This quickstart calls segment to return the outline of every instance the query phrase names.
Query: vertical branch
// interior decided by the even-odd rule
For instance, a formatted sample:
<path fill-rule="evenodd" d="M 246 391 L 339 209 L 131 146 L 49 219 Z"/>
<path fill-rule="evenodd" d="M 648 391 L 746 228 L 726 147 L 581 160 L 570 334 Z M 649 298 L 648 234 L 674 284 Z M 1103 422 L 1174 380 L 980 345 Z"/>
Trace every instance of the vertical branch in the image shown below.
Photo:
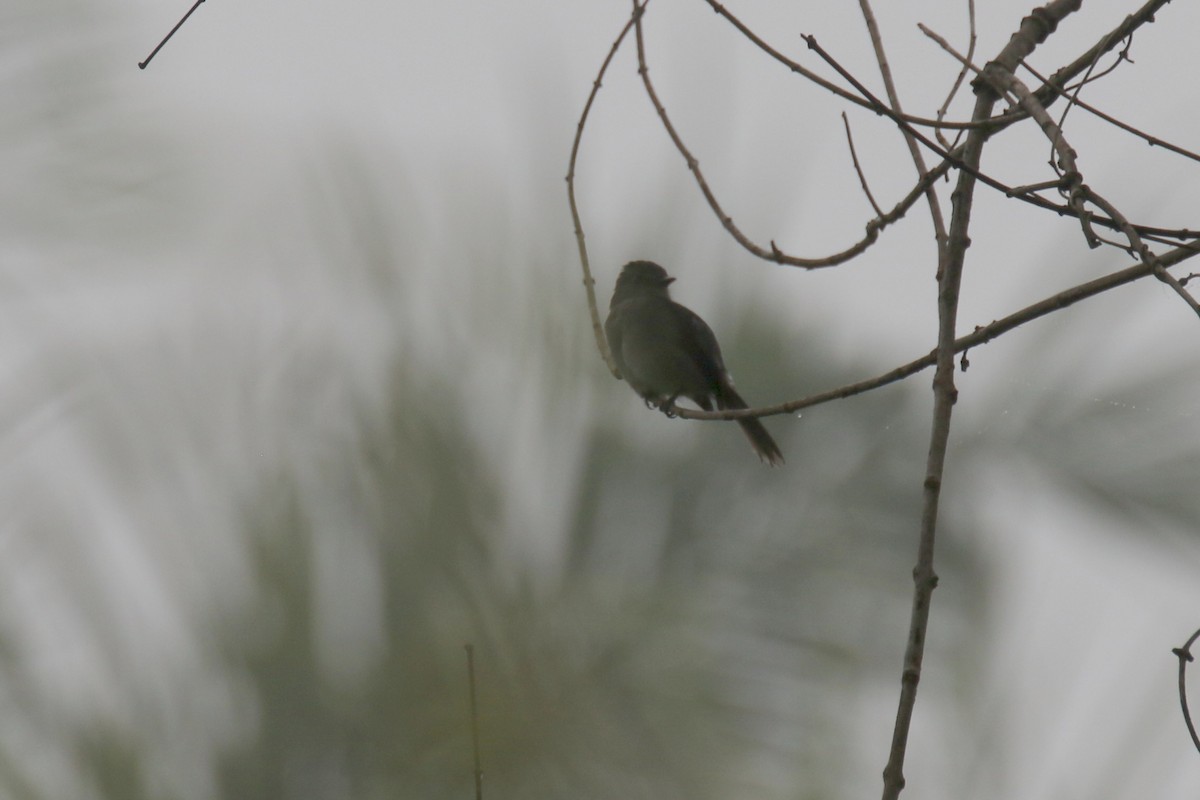
<path fill-rule="evenodd" d="M 913 571 L 914 591 L 909 632 L 903 664 L 901 690 L 889 759 L 884 771 L 883 800 L 895 800 L 904 786 L 903 766 L 921 669 L 932 594 L 937 582 L 933 561 L 937 513 L 952 408 L 956 398 L 954 383 L 954 349 L 959 281 L 966 244 L 966 222 L 969 218 L 969 198 L 975 182 L 968 171 L 960 171 L 958 185 L 953 196 L 952 230 L 948 236 L 939 200 L 932 183 L 925 188 L 937 245 L 938 316 L 939 328 L 934 382 L 934 412 L 926 470 L 917 564 Z M 868 0 L 860 0 L 860 7 L 872 41 L 891 107 L 898 115 L 903 112 L 887 60 L 879 30 Z M 969 137 L 963 156 L 963 162 L 971 168 L 979 165 L 978 153 L 986 136 L 976 128 Z M 928 174 L 918 142 L 906 129 L 904 134 L 915 168 L 922 179 Z M 977 102 L 975 121 L 990 117 L 991 105 L 982 110 Z M 964 180 L 972 181 L 964 190 Z"/>
<path fill-rule="evenodd" d="M 933 418 L 925 473 L 917 564 L 913 571 L 914 587 L 909 630 L 903 662 L 901 689 L 889 759 L 884 771 L 884 800 L 896 800 L 904 786 L 903 768 L 923 658 L 933 589 L 938 585 L 933 563 L 937 519 L 953 405 L 957 398 L 954 376 L 954 345 L 960 284 L 966 249 L 969 244 L 968 231 L 975 180 L 972 171 L 979 166 L 981 151 L 987 135 L 977 128 L 968 135 L 962 158 L 971 171 L 961 169 L 952 198 L 951 224 L 938 281 L 938 307 L 939 323 L 935 373 L 933 381 L 934 399 Z M 986 88 L 978 95 L 972 120 L 987 120 L 997 96 Z"/>
<path fill-rule="evenodd" d="M 466 651 L 468 675 L 472 741 L 473 751 L 475 796 L 477 800 L 482 800 L 483 796 L 482 787 L 482 774 L 479 741 L 477 703 L 473 645 L 469 643 L 463 645 Z"/>
<path fill-rule="evenodd" d="M 971 129 L 965 143 L 957 182 L 951 197 L 952 207 L 950 228 L 938 274 L 938 306 L 939 322 L 934 387 L 934 409 L 924 487 L 918 560 L 913 572 L 914 589 L 909 631 L 902 669 L 901 691 L 888 762 L 884 770 L 883 800 L 896 800 L 904 787 L 903 767 L 923 658 L 932 594 L 937 582 L 933 561 L 937 517 L 953 406 L 958 396 L 954 381 L 954 346 L 959 295 L 966 250 L 970 243 L 968 231 L 982 150 L 990 134 L 982 125 Z M 1023 19 L 1020 27 L 993 63 L 986 66 L 984 72 L 1010 68 L 1030 53 L 1055 30 L 1058 21 L 1079 8 L 1082 0 L 1052 0 Z M 990 118 L 999 96 L 988 79 L 972 82 L 977 96 L 971 122 L 981 123 Z"/>

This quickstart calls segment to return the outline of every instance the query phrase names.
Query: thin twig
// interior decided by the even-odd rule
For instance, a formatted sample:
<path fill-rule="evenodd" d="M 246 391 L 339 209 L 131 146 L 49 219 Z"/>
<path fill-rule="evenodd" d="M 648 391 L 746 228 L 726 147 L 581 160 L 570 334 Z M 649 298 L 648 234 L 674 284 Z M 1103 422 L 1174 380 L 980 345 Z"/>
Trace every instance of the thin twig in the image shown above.
<path fill-rule="evenodd" d="M 1027 195 L 1048 189 L 1056 189 L 1061 190 L 1063 185 L 1063 179 L 1060 177 L 1054 179 L 1037 183 L 1023 185 L 1011 188 L 1007 193 L 1010 196 Z"/>
<path fill-rule="evenodd" d="M 1196 630 L 1181 648 L 1175 648 L 1171 651 L 1179 658 L 1178 683 L 1178 688 L 1183 717 L 1189 733 L 1196 748 L 1200 752 L 1200 739 L 1192 720 L 1187 699 L 1186 686 L 1186 665 L 1194 660 L 1190 648 L 1200 635 L 1200 630 Z"/>
<path fill-rule="evenodd" d="M 962 55 L 943 37 L 922 23 L 918 23 L 917 27 L 926 37 L 931 39 L 946 52 L 959 61 L 961 66 L 960 77 L 970 72 L 978 75 L 982 73 L 981 69 L 972 63 L 971 55 Z"/>
<path fill-rule="evenodd" d="M 1065 92 L 1061 93 L 1067 102 L 1059 116 L 1058 125 L 1060 129 L 1065 125 L 1065 121 L 1071 110 L 1076 104 L 1083 87 L 1093 80 L 1093 74 L 1102 54 L 1097 54 L 1096 58 L 1086 69 L 1082 77 L 1069 93 Z M 1102 75 L 1111 70 L 1100 73 Z"/>
<path fill-rule="evenodd" d="M 1200 304 L 1190 294 L 1180 281 L 1165 270 L 1156 257 L 1143 242 L 1138 234 L 1114 205 L 1085 186 L 1088 201 L 1099 207 L 1112 218 L 1117 221 L 1129 242 L 1128 250 L 1154 273 L 1156 278 L 1170 287 L 1189 305 L 1193 312 L 1200 316 Z"/>
<path fill-rule="evenodd" d="M 1043 86 L 1038 89 L 1036 93 L 1040 102 L 1048 107 L 1059 97 L 1063 96 L 1063 87 L 1097 60 L 1102 55 L 1130 37 L 1142 25 L 1153 23 L 1157 12 L 1171 0 L 1148 0 L 1141 8 L 1126 17 L 1112 30 L 1101 37 L 1099 41 L 1069 64 L 1057 70 Z M 1010 70 L 1015 72 L 1015 63 Z"/>
<path fill-rule="evenodd" d="M 1097 81 L 1105 77 L 1116 70 L 1123 63 L 1134 63 L 1129 54 L 1133 41 L 1133 34 L 1131 33 L 1124 39 L 1125 45 L 1117 55 L 1117 57 L 1111 65 L 1095 73 L 1090 66 L 1084 76 L 1075 85 L 1076 88 L 1081 88 L 1086 85 Z"/>
<path fill-rule="evenodd" d="M 748 39 L 765 53 L 795 74 L 800 75 L 845 100 L 877 113 L 881 113 L 872 103 L 820 76 L 784 55 L 760 37 L 720 3 L 715 0 L 705 0 L 715 12 L 724 18 Z M 909 124 L 929 128 L 953 130 L 966 130 L 976 127 L 980 123 L 968 122 L 949 122 L 942 120 L 919 117 L 905 114 L 901 118 Z M 989 120 L 986 125 L 996 124 L 997 120 Z M 1019 117 L 1014 117 L 1011 121 L 1018 121 Z"/>
<path fill-rule="evenodd" d="M 651 80 L 646 60 L 645 42 L 641 14 L 635 13 L 635 39 L 637 43 L 638 69 L 648 97 L 674 146 L 683 157 L 701 192 L 724 228 L 742 247 L 758 257 L 778 264 L 812 269 L 832 266 L 842 263 L 859 254 L 873 244 L 882 225 L 873 228 L 868 224 L 868 235 L 857 244 L 837 254 L 821 258 L 806 258 L 787 254 L 772 242 L 770 249 L 761 247 L 744 234 L 721 204 L 705 177 L 698 160 L 692 153 L 673 124 Z M 633 0 L 635 9 L 642 8 L 637 0 Z"/>
<path fill-rule="evenodd" d="M 887 58 L 879 28 L 871 7 L 869 0 L 859 0 L 860 8 L 871 39 L 878 67 L 887 93 L 890 109 L 899 116 L 904 113 Z M 941 276 L 945 253 L 947 233 L 939 199 L 933 185 L 929 184 L 925 194 L 929 208 L 937 245 L 938 265 L 937 275 Z M 925 181 L 929 172 L 924 160 L 923 154 L 917 140 L 910 132 L 912 126 L 906 126 L 901 129 L 910 151 L 910 155 L 920 180 Z"/>
<path fill-rule="evenodd" d="M 961 87 L 969 70 L 968 66 L 973 60 L 977 43 L 976 20 L 976 13 L 974 0 L 968 0 L 968 10 L 969 32 L 968 48 L 963 67 L 959 72 L 943 104 L 938 111 L 936 117 L 939 122 L 943 121 L 953 100 Z M 935 135 L 946 149 L 951 149 L 958 141 L 957 136 L 954 144 L 947 140 L 940 129 L 935 129 Z"/>
<path fill-rule="evenodd" d="M 871 192 L 857 156 L 851 130 L 846 113 L 842 112 L 842 118 L 846 134 L 848 145 L 854 168 L 859 178 L 860 183 L 865 195 L 878 218 L 884 217 L 884 213 L 875 200 Z"/>
<path fill-rule="evenodd" d="M 584 232 L 576 198 L 574 181 L 577 161 L 586 122 L 595 99 L 602 85 L 602 79 L 625 37 L 649 0 L 645 1 L 627 21 L 613 43 L 598 72 L 576 127 L 576 131 L 571 150 L 566 178 L 569 206 L 572 218 L 593 331 L 597 346 L 611 373 L 619 379 L 621 375 L 609 348 L 600 317 L 595 291 L 595 280 L 591 273 Z"/>
<path fill-rule="evenodd" d="M 192 14 L 204 0 L 197 0 L 180 20 L 160 42 L 144 61 L 138 62 L 139 69 L 144 70 L 159 51 Z"/>
<path fill-rule="evenodd" d="M 1059 96 L 1069 99 L 1073 104 L 1112 125 L 1117 127 L 1140 138 L 1153 147 L 1160 147 L 1194 161 L 1200 161 L 1200 155 L 1170 142 L 1145 132 L 1104 112 L 1085 102 L 1077 96 L 1068 97 L 1065 90 L 1060 90 L 1052 85 L 1046 78 L 1025 62 L 1021 65 L 1031 74 L 1045 85 L 1055 89 Z"/>
<path fill-rule="evenodd" d="M 466 653 L 468 674 L 472 740 L 474 764 L 474 783 L 476 800 L 483 800 L 482 784 L 483 773 L 481 767 L 481 759 L 479 741 L 475 670 L 474 663 L 474 649 L 472 644 L 468 643 L 464 645 Z"/>
<path fill-rule="evenodd" d="M 971 170 L 973 177 L 991 187 L 1004 192 L 1008 189 L 1006 185 L 972 167 L 961 158 L 965 146 L 960 146 L 950 151 L 945 150 L 936 142 L 907 123 L 903 115 L 895 111 L 880 99 L 821 46 L 814 35 L 808 34 L 801 34 L 807 45 L 813 51 L 852 85 L 867 101 L 870 108 L 880 115 L 886 116 L 898 125 L 906 134 L 922 144 L 943 159 L 949 161 L 954 168 L 961 170 Z M 1025 201 L 1038 205 L 1044 205 L 1058 211 L 1058 207 L 1038 198 L 1030 198 Z M 974 129 L 986 129 L 991 136 L 1002 128 L 998 125 L 993 129 L 981 123 Z M 1027 118 L 1025 112 L 1020 113 L 1021 120 Z"/>

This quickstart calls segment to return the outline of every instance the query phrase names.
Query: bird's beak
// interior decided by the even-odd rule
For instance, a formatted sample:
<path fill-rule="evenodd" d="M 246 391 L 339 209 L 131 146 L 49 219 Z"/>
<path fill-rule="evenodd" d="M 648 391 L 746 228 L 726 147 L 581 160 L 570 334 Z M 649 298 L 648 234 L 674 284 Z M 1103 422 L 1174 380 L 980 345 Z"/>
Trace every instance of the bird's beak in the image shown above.
<path fill-rule="evenodd" d="M 663 282 L 662 284 L 664 287 L 667 286 L 676 280 L 676 278 L 674 277 L 667 277 Z"/>

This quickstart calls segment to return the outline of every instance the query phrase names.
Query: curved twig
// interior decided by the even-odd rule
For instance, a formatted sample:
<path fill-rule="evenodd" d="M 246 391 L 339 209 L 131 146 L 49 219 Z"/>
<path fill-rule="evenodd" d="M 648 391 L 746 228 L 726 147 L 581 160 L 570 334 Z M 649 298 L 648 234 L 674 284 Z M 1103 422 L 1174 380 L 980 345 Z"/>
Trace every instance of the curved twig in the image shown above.
<path fill-rule="evenodd" d="M 812 269 L 835 266 L 846 262 L 866 250 L 876 241 L 881 230 L 904 215 L 920 194 L 910 195 L 894 208 L 891 214 L 874 218 L 866 224 L 866 234 L 863 239 L 842 251 L 827 256 L 814 258 L 791 255 L 780 249 L 773 240 L 768 249 L 754 242 L 737 226 L 732 217 L 722 206 L 703 174 L 698 160 L 692 153 L 673 124 L 653 84 L 646 61 L 645 44 L 640 14 L 635 14 L 634 24 L 638 58 L 638 71 L 649 99 L 678 152 L 682 155 L 702 194 L 724 228 L 743 248 L 759 258 L 783 265 Z M 923 192 L 927 191 L 933 180 L 927 177 L 918 184 Z M 633 0 L 634 6 L 638 8 L 638 0 Z"/>
<path fill-rule="evenodd" d="M 1172 652 L 1179 658 L 1178 687 L 1182 712 L 1189 733 L 1196 748 L 1200 752 L 1200 740 L 1190 714 L 1186 691 L 1186 665 L 1194 660 L 1190 650 L 1191 646 L 1200 636 L 1200 630 L 1196 630 L 1182 647 L 1173 649 Z"/>
<path fill-rule="evenodd" d="M 949 107 L 963 84 L 967 74 L 970 70 L 969 66 L 973 60 L 977 44 L 976 17 L 975 0 L 968 0 L 968 19 L 969 27 L 968 50 L 964 60 L 964 64 L 951 87 L 943 104 L 939 109 L 936 117 L 939 122 L 943 120 L 948 112 Z M 947 149 L 951 149 L 958 140 L 953 144 L 945 138 L 940 129 L 934 131 L 940 143 Z"/>
<path fill-rule="evenodd" d="M 639 8 L 636 4 L 633 13 L 614 41 L 598 72 L 576 127 L 576 131 L 571 150 L 566 180 L 569 206 L 573 222 L 593 331 L 597 346 L 610 371 L 617 379 L 621 376 L 610 351 L 603 329 L 595 294 L 595 280 L 591 273 L 584 232 L 575 194 L 574 180 L 577 161 L 585 125 L 594 101 L 601 87 L 603 77 L 625 37 L 641 14 L 649 0 L 645 0 Z"/>

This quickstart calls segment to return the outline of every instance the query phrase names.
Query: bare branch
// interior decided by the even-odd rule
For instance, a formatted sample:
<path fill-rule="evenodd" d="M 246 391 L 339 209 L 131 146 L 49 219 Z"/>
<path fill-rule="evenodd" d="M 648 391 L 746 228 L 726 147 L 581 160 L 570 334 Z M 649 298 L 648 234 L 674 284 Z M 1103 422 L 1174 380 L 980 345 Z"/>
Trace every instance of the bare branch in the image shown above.
<path fill-rule="evenodd" d="M 954 352 L 959 353 L 985 344 L 1023 325 L 1092 297 L 1154 274 L 1148 263 L 1140 263 L 1057 293 L 986 325 L 976 326 L 973 332 L 954 340 Z M 779 416 L 861 394 L 900 381 L 925 370 L 936 363 L 936 350 L 878 376 L 775 405 L 746 409 L 715 411 L 705 411 L 677 406 L 675 410 L 681 418 L 705 421 L 733 420 L 748 417 Z M 1200 254 L 1200 237 L 1191 242 L 1156 256 L 1157 262 L 1163 268 L 1174 266 Z"/>

